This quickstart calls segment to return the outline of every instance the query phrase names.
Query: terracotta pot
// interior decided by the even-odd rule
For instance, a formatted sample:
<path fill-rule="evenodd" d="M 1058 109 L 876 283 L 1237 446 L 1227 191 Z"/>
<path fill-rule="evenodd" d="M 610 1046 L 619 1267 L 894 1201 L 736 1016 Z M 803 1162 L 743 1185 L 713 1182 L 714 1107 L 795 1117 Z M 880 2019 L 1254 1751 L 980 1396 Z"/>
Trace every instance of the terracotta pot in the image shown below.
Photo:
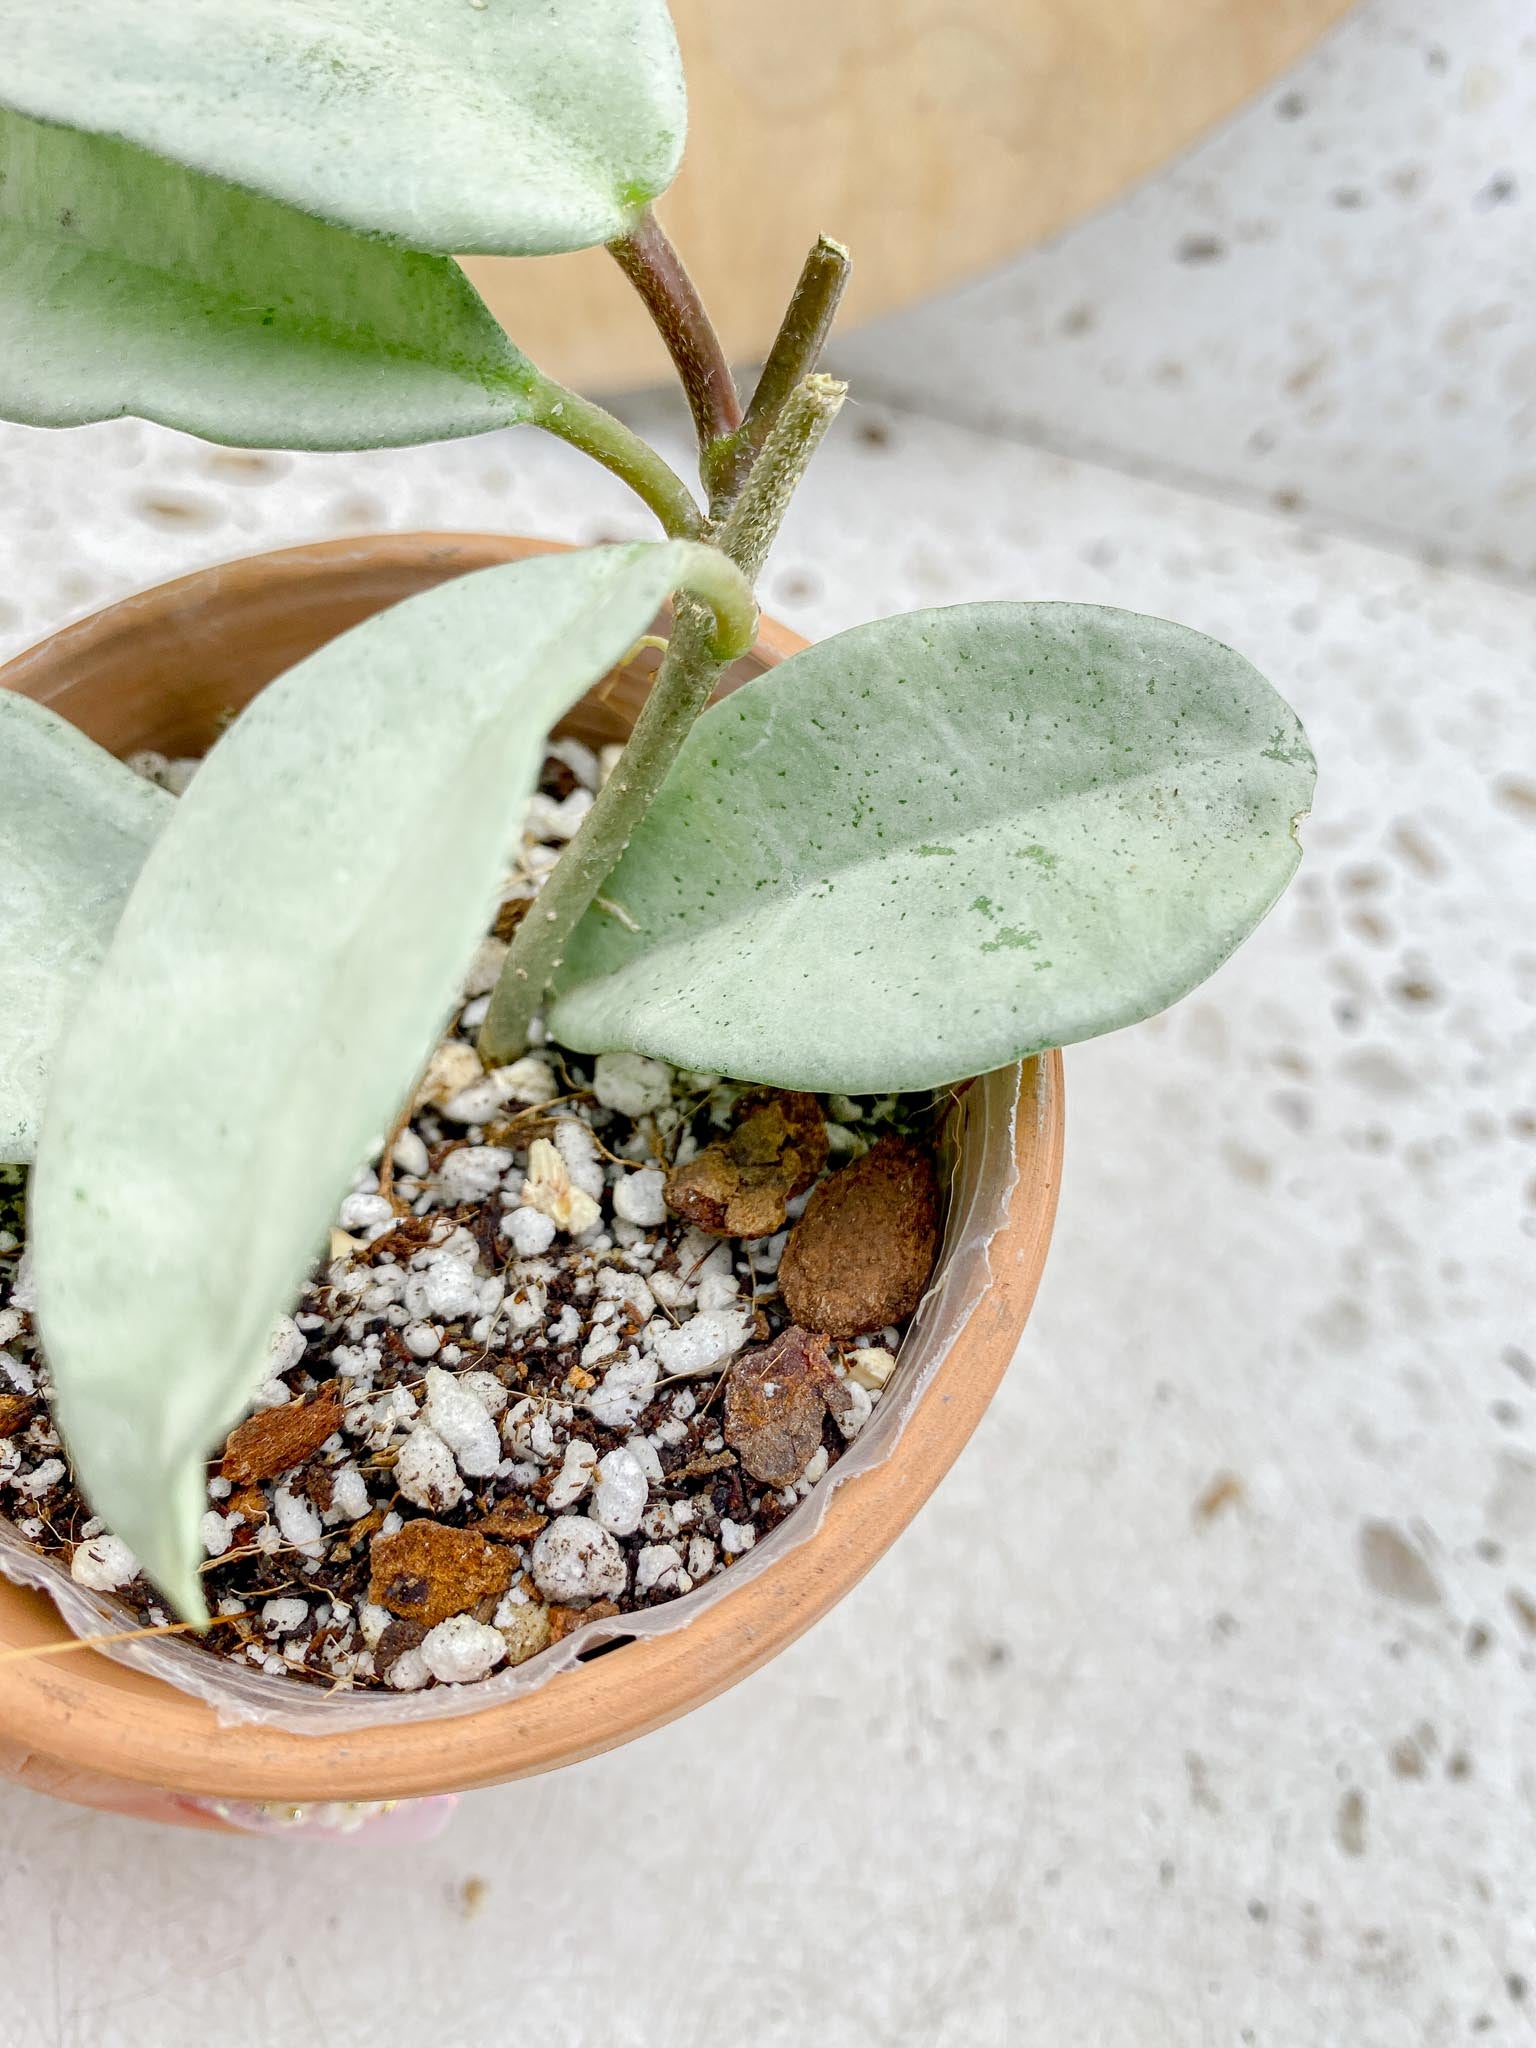
<path fill-rule="evenodd" d="M 455 1719 L 316 1735 L 222 1726 L 200 1701 L 91 1652 L 0 1664 L 0 1772 L 78 1802 L 173 1818 L 169 1795 L 239 1801 L 394 1800 L 494 1783 L 571 1763 L 646 1732 L 706 1701 L 769 1660 L 845 1595 L 912 1519 L 970 1436 L 1012 1358 L 1040 1277 L 1052 1226 L 1061 1158 L 1063 1103 L 1059 1054 L 1022 1069 L 1014 1182 L 1006 1224 L 991 1244 L 991 1287 L 967 1320 L 887 1461 L 836 1487 L 817 1533 L 674 1633 L 636 1640 L 558 1676 L 533 1694 Z M 114 751 L 200 752 L 214 737 L 220 718 L 309 651 L 380 608 L 455 575 L 541 550 L 545 544 L 502 536 L 425 534 L 338 541 L 260 556 L 193 573 L 66 628 L 0 670 L 0 683 L 50 704 Z M 650 654 L 597 688 L 572 715 L 568 727 L 595 744 L 624 736 L 655 660 Z M 0 1579 L 0 1650 L 62 1639 L 65 1630 L 49 1601 Z M 768 621 L 733 681 L 759 673 L 804 643 Z"/>

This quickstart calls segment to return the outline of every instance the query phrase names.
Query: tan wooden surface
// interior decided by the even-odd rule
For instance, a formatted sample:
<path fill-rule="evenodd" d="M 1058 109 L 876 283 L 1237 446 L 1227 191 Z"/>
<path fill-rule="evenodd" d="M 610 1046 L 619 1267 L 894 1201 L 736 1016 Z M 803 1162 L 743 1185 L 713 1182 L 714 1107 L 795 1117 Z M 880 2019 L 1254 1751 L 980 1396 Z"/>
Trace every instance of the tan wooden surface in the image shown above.
<path fill-rule="evenodd" d="M 690 136 L 683 171 L 657 209 L 694 272 L 735 361 L 758 360 L 774 331 L 804 251 L 822 230 L 849 244 L 857 265 L 844 319 L 855 324 L 984 270 L 1105 202 L 1241 104 L 1346 12 L 1351 0 L 772 0 L 672 0 L 690 86 Z M 472 258 L 466 268 L 520 345 L 547 370 L 592 393 L 638 387 L 667 373 L 660 347 L 612 260 L 601 250 L 535 262 Z"/>
<path fill-rule="evenodd" d="M 913 1519 L 974 1430 L 1012 1359 L 1042 1272 L 1055 1212 L 1063 1139 L 1061 1060 L 1053 1053 L 1023 1068 L 1009 1221 L 991 1244 L 992 1284 L 947 1355 L 887 1462 L 838 1486 L 816 1535 L 672 1634 L 641 1639 L 556 1677 L 539 1691 L 470 1716 L 318 1736 L 219 1725 L 210 1707 L 92 1652 L 0 1664 L 0 1773 L 77 1803 L 145 1814 L 147 1790 L 245 1800 L 382 1800 L 457 1790 L 557 1768 L 645 1733 L 723 1691 L 777 1654 L 844 1596 Z M 114 749 L 200 750 L 215 736 L 219 719 L 298 658 L 384 605 L 454 575 L 547 546 L 504 536 L 435 534 L 332 541 L 212 567 L 128 599 L 65 629 L 0 669 L 0 683 L 48 703 Z M 0 1579 L 0 1650 L 61 1639 L 67 1632 L 49 1601 Z M 642 677 L 621 671 L 572 714 L 571 727 L 596 744 L 621 735 L 638 707 Z M 804 643 L 786 629 L 765 621 L 757 648 L 737 669 L 759 673 Z"/>

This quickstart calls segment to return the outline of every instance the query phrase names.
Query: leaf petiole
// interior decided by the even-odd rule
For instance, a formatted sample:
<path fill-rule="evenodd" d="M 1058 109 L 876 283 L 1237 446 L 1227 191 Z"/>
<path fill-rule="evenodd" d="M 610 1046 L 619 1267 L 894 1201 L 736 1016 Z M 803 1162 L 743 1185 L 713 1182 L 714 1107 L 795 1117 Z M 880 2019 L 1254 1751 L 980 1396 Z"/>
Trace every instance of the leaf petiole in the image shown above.
<path fill-rule="evenodd" d="M 589 455 L 621 479 L 653 511 L 669 538 L 694 539 L 702 533 L 703 514 L 686 485 L 648 443 L 607 410 L 541 374 L 531 396 L 530 422 Z"/>
<path fill-rule="evenodd" d="M 679 255 L 649 207 L 629 233 L 609 243 L 609 250 L 638 292 L 675 364 L 692 412 L 702 457 L 716 441 L 741 426 L 741 405 L 727 357 L 698 292 Z"/>

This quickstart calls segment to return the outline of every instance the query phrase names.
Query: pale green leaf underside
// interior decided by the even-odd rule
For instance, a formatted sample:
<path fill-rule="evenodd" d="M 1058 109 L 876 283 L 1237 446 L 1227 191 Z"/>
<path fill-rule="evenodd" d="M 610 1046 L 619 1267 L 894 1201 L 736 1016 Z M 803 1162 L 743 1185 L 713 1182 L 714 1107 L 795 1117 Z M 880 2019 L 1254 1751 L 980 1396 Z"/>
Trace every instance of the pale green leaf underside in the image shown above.
<path fill-rule="evenodd" d="M 352 228 L 441 252 L 541 255 L 595 245 L 626 231 L 643 205 L 672 182 L 682 152 L 687 110 L 680 61 L 664 0 L 301 0 L 4 0 L 0 102 L 38 118 L 124 140 Z"/>
<path fill-rule="evenodd" d="M 29 424 L 58 427 L 134 413 L 226 444 L 323 449 L 402 444 L 469 434 L 530 419 L 544 380 L 501 330 L 452 260 L 394 248 L 169 163 L 130 145 L 54 127 L 0 109 L 0 414 Z"/>
<path fill-rule="evenodd" d="M 745 588 L 718 554 L 685 542 L 595 549 L 489 569 L 408 601 L 346 634 L 272 684 L 214 747 L 147 860 L 108 952 L 56 1061 L 34 1176 L 31 1209 L 41 1319 L 61 1423 L 86 1494 L 185 1614 L 200 1613 L 197 1530 L 203 1461 L 260 1383 L 271 1324 L 291 1305 L 350 1177 L 397 1108 L 448 1011 L 505 869 L 550 724 L 630 647 L 677 583 Z"/>
<path fill-rule="evenodd" d="M 137 776 L 56 714 L 30 700 L 0 688 L 0 1162 L 28 1162 L 33 1156 L 51 1058 L 111 937 L 130 887 L 173 804 L 169 795 Z"/>
<path fill-rule="evenodd" d="M 590 912 L 577 932 L 550 1019 L 554 1035 L 577 1050 L 634 1049 L 699 1069 L 808 1089 L 856 1091 L 934 1087 L 1149 1016 L 1197 985 L 1237 946 L 1274 902 L 1299 859 L 1292 821 L 1309 806 L 1315 766 L 1295 715 L 1249 664 L 1227 648 L 1177 625 L 1106 608 L 1066 604 L 988 604 L 912 614 L 840 634 L 734 693 L 699 721 L 662 793 L 603 892 L 626 918 Z"/>

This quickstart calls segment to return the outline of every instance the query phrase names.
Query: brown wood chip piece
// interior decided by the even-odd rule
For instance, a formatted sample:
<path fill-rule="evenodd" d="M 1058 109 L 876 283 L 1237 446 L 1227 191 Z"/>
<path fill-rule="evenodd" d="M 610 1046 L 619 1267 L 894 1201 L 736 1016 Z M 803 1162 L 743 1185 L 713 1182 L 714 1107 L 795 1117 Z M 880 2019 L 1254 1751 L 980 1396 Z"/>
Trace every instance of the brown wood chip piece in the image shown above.
<path fill-rule="evenodd" d="M 735 1124 L 729 1136 L 708 1146 L 668 1176 L 664 1197 L 671 1211 L 710 1235 L 746 1238 L 769 1236 L 784 1225 L 787 1201 L 810 1185 L 827 1161 L 828 1147 L 823 1109 L 815 1097 L 799 1091 L 748 1090 L 737 1103 Z"/>
<path fill-rule="evenodd" d="M 729 1449 L 718 1452 L 701 1454 L 665 1474 L 668 1482 L 691 1480 L 737 1466 L 736 1454 Z"/>
<path fill-rule="evenodd" d="M 495 1541 L 520 1543 L 538 1534 L 547 1524 L 549 1517 L 516 1497 L 500 1501 L 474 1526 L 479 1533 Z"/>
<path fill-rule="evenodd" d="M 325 1395 L 307 1403 L 292 1403 L 258 1412 L 239 1425 L 228 1437 L 220 1468 L 223 1477 L 238 1485 L 265 1481 L 306 1462 L 342 1425 L 342 1406 L 332 1395 Z"/>
<path fill-rule="evenodd" d="M 517 1567 L 512 1553 L 475 1532 L 419 1518 L 391 1535 L 376 1537 L 371 1546 L 369 1600 L 399 1616 L 431 1628 L 451 1616 L 467 1612 L 484 1599 L 505 1593 Z"/>
<path fill-rule="evenodd" d="M 830 1176 L 816 1190 L 790 1234 L 778 1273 L 782 1297 L 796 1324 L 842 1339 L 877 1331 L 914 1313 L 931 1274 L 938 1247 L 940 1204 L 937 1175 L 930 1151 L 910 1139 L 887 1135 L 863 1157 Z"/>
<path fill-rule="evenodd" d="M 15 1435 L 27 1426 L 34 1411 L 34 1402 L 28 1395 L 0 1395 L 0 1438 L 7 1438 Z"/>
<path fill-rule="evenodd" d="M 747 1472 L 764 1484 L 785 1488 L 799 1479 L 820 1444 L 827 1405 L 823 1387 L 834 1376 L 826 1339 L 793 1325 L 764 1347 L 743 1351 L 733 1362 L 726 1382 L 724 1432 L 728 1443 L 736 1449 Z"/>
<path fill-rule="evenodd" d="M 261 1487 L 255 1484 L 247 1484 L 234 1490 L 225 1503 L 225 1512 L 241 1515 L 247 1523 L 253 1526 L 266 1519 L 269 1514 L 269 1503 Z"/>
<path fill-rule="evenodd" d="M 616 1617 L 621 1611 L 616 1603 L 606 1600 L 598 1600 L 585 1607 L 550 1605 L 547 1610 L 550 1643 L 557 1642 L 587 1621 Z"/>

